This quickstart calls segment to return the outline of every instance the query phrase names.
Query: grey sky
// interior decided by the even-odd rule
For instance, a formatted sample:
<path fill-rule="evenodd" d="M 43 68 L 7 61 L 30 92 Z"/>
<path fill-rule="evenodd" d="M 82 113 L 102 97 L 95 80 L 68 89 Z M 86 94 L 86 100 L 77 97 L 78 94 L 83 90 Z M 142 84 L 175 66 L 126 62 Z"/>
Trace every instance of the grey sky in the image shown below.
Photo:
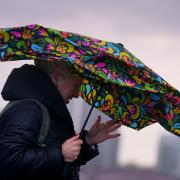
<path fill-rule="evenodd" d="M 14 0 L 10 2 L 5 0 L 0 0 L 1 7 L 0 16 L 1 21 L 0 25 L 5 27 L 9 26 L 35 23 L 48 24 L 52 26 L 56 24 L 64 30 L 74 30 L 78 31 L 78 26 L 82 26 L 85 30 L 98 28 L 99 24 L 106 22 L 107 23 L 103 27 L 107 29 L 104 29 L 105 33 L 108 29 L 109 26 L 114 29 L 113 33 L 116 33 L 132 35 L 137 34 L 137 31 L 141 33 L 141 35 L 147 33 L 150 35 L 161 33 L 171 33 L 175 33 L 180 34 L 180 21 L 178 20 L 180 16 L 180 0 L 112 0 L 90 0 L 92 1 L 84 0 L 75 0 L 77 1 L 69 0 L 53 0 L 49 1 L 39 0 L 33 0 L 29 1 L 25 0 Z M 65 23 L 68 26 L 64 26 Z"/>

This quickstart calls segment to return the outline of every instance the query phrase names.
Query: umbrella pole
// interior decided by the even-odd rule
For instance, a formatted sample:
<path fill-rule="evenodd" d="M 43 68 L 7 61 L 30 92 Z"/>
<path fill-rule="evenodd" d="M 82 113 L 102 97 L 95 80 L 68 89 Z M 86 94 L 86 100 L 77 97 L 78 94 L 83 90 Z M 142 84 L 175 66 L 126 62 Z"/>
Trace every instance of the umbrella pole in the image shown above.
<path fill-rule="evenodd" d="M 93 101 L 92 105 L 88 114 L 86 118 L 82 128 L 80 132 L 80 136 L 82 134 L 86 126 L 90 116 L 94 107 L 98 97 L 100 95 L 101 89 L 101 83 L 98 90 L 98 91 Z"/>
<path fill-rule="evenodd" d="M 99 89 L 93 101 L 92 105 L 88 114 L 86 118 L 82 128 L 80 132 L 80 137 L 83 132 L 88 121 L 94 107 L 97 99 L 101 91 L 101 82 L 99 88 Z M 70 167 L 71 163 L 66 163 L 64 169 L 62 173 L 63 176 L 67 175 L 69 167 Z"/>

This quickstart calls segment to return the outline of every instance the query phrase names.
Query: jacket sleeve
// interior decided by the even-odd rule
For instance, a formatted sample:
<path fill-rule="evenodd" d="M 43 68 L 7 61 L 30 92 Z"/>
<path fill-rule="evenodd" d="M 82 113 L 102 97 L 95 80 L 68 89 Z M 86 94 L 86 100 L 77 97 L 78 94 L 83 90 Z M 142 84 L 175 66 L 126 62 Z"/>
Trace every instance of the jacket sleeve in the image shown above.
<path fill-rule="evenodd" d="M 61 172 L 63 167 L 63 161 L 64 163 L 63 157 L 61 153 L 60 145 L 53 146 L 49 147 L 37 147 L 37 141 L 42 121 L 42 113 L 40 107 L 34 102 L 29 101 L 27 102 L 21 102 L 7 110 L 3 115 L 1 119 L 0 126 L 0 175 L 12 175 L 21 173 L 30 174 L 34 173 L 35 174 L 41 172 L 52 171 Z"/>
<path fill-rule="evenodd" d="M 90 160 L 97 156 L 99 154 L 98 145 L 95 144 L 95 145 L 90 146 L 90 145 L 86 143 L 85 138 L 85 137 L 88 132 L 89 131 L 84 130 L 82 134 L 81 135 L 81 139 L 83 140 L 83 144 L 81 148 L 81 152 L 79 157 L 78 160 L 78 164 L 80 165 L 84 165 Z"/>

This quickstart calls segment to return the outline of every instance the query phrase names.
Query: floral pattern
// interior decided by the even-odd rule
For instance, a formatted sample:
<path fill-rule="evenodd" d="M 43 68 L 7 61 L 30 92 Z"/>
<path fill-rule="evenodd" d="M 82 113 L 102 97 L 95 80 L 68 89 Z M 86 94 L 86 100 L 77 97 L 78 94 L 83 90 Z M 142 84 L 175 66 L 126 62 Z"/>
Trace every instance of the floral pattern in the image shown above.
<path fill-rule="evenodd" d="M 101 86 L 101 91 L 95 104 L 95 107 L 110 117 L 119 121 L 124 125 L 138 130 L 154 123 L 159 122 L 164 128 L 180 137 L 180 92 L 174 88 L 127 50 L 122 44 L 118 43 L 109 42 L 73 33 L 60 31 L 36 25 L 29 25 L 22 27 L 8 28 L 0 29 L 0 61 L 7 61 L 29 59 L 49 60 L 58 61 L 66 61 L 69 66 L 76 69 L 78 73 L 84 76 L 84 80 L 80 90 L 81 96 L 87 103 L 92 104 L 94 98 L 100 86 Z"/>

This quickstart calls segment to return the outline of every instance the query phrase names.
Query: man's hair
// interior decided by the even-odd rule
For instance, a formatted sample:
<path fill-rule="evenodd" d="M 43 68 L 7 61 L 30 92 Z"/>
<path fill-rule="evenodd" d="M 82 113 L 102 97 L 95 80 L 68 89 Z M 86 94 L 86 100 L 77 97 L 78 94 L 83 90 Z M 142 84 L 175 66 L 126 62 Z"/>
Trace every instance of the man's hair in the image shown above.
<path fill-rule="evenodd" d="M 71 75 L 75 75 L 76 74 L 77 76 L 77 72 L 73 69 L 69 67 L 68 66 L 66 62 L 60 61 L 53 61 L 43 60 L 37 59 L 33 61 L 35 62 L 34 63 L 36 67 L 40 69 L 46 74 L 49 76 L 53 73 L 51 72 L 56 72 L 60 73 L 63 77 L 67 77 Z"/>

